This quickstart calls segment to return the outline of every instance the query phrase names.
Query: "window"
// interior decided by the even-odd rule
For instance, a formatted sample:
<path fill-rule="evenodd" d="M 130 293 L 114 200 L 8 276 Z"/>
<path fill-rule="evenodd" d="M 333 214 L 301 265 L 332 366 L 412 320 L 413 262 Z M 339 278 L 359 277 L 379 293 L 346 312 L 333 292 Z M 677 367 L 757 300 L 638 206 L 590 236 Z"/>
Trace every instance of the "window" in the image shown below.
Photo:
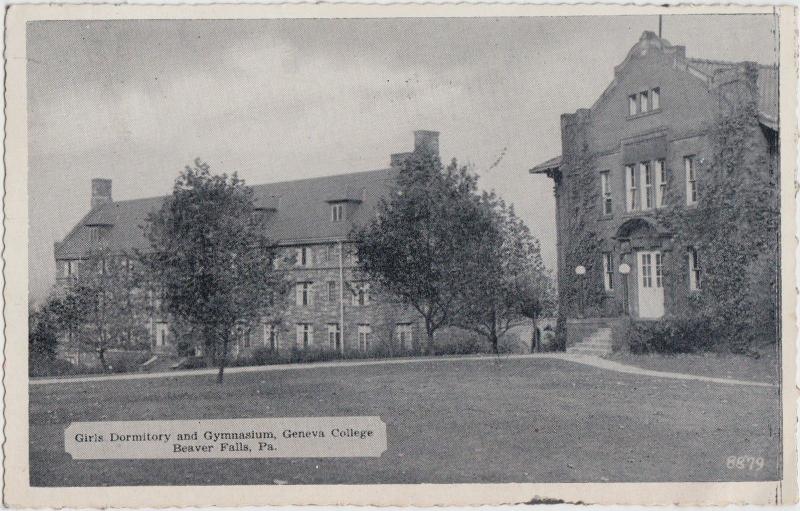
<path fill-rule="evenodd" d="M 600 174 L 601 190 L 603 205 L 603 215 L 612 215 L 612 206 L 613 206 L 609 180 L 609 171 L 602 171 Z"/>
<path fill-rule="evenodd" d="M 339 323 L 328 324 L 328 335 L 329 345 L 331 349 L 340 350 L 341 348 L 341 329 Z"/>
<path fill-rule="evenodd" d="M 365 306 L 370 304 L 369 284 L 361 284 L 359 285 L 355 285 L 353 290 L 352 301 L 352 306 Z"/>
<path fill-rule="evenodd" d="M 372 333 L 370 325 L 358 325 L 358 335 L 359 349 L 363 352 L 369 352 L 371 345 L 371 335 Z"/>
<path fill-rule="evenodd" d="M 312 304 L 312 282 L 302 282 L 296 284 L 296 306 L 307 306 Z"/>
<path fill-rule="evenodd" d="M 649 254 L 643 254 L 641 255 L 642 285 L 643 288 L 653 288 L 652 277 L 652 255 L 648 253 Z"/>
<path fill-rule="evenodd" d="M 656 87 L 651 89 L 639 92 L 628 96 L 628 115 L 633 116 L 651 111 L 655 111 L 660 109 L 660 87 Z"/>
<path fill-rule="evenodd" d="M 327 296 L 329 302 L 334 302 L 338 299 L 337 292 L 337 283 L 334 281 L 327 281 Z"/>
<path fill-rule="evenodd" d="M 656 288 L 663 288 L 663 257 L 661 253 L 655 253 L 655 264 Z"/>
<path fill-rule="evenodd" d="M 626 165 L 626 180 L 627 200 L 626 202 L 628 211 L 634 211 L 638 209 L 637 190 L 637 183 L 635 165 Z"/>
<path fill-rule="evenodd" d="M 686 197 L 687 205 L 692 205 L 697 203 L 697 187 L 696 178 L 695 157 L 694 155 L 684 156 L 684 164 L 686 183 Z"/>
<path fill-rule="evenodd" d="M 339 222 L 343 220 L 344 206 L 343 204 L 339 203 L 337 204 L 332 204 L 331 209 L 331 218 L 332 222 Z"/>
<path fill-rule="evenodd" d="M 695 248 L 690 248 L 689 253 L 689 269 L 690 285 L 689 287 L 691 291 L 696 291 L 701 289 L 701 268 L 698 253 Z"/>
<path fill-rule="evenodd" d="M 399 347 L 405 350 L 409 350 L 413 348 L 413 343 L 412 324 L 398 324 L 396 328 L 396 335 Z"/>
<path fill-rule="evenodd" d="M 278 350 L 279 345 L 278 330 L 277 326 L 275 324 L 267 323 L 264 326 L 264 340 L 265 346 L 267 346 L 274 351 Z"/>
<path fill-rule="evenodd" d="M 656 207 L 659 208 L 663 206 L 666 194 L 667 180 L 665 160 L 656 160 L 653 162 L 655 171 L 656 185 Z"/>
<path fill-rule="evenodd" d="M 297 331 L 296 344 L 305 348 L 313 344 L 313 325 L 309 323 L 298 323 L 297 326 Z"/>
<path fill-rule="evenodd" d="M 248 349 L 251 345 L 251 333 L 249 329 L 245 330 L 242 330 L 240 333 L 241 342 L 243 347 Z"/>
<path fill-rule="evenodd" d="M 649 162 L 642 162 L 640 165 L 640 170 L 642 177 L 641 181 L 644 183 L 642 201 L 643 209 L 652 209 L 654 204 L 654 185 L 652 172 L 652 168 Z"/>
<path fill-rule="evenodd" d="M 614 268 L 613 253 L 603 253 L 603 265 L 604 283 L 604 287 L 606 291 L 613 291 L 613 282 Z"/>
<path fill-rule="evenodd" d="M 311 262 L 312 252 L 310 247 L 298 247 L 296 257 L 297 258 L 296 265 L 303 267 L 308 267 L 312 266 Z"/>

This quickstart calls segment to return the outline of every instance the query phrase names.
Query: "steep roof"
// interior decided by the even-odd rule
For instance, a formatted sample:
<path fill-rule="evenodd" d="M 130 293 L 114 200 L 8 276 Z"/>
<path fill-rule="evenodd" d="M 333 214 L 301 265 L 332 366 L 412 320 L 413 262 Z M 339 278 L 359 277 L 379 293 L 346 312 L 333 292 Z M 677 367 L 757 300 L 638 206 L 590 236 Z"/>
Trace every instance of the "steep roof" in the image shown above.
<path fill-rule="evenodd" d="M 272 183 L 253 186 L 255 206 L 273 210 L 266 219 L 267 237 L 279 243 L 286 243 L 345 238 L 354 227 L 363 225 L 374 216 L 375 209 L 381 197 L 385 196 L 396 180 L 399 168 L 389 168 L 369 171 Z M 91 246 L 91 225 L 112 225 L 107 239 L 110 247 L 117 252 L 147 251 L 149 247 L 142 228 L 149 213 L 159 209 L 166 196 L 111 202 L 93 210 L 55 247 L 55 259 L 73 259 L 83 257 Z M 348 220 L 340 222 L 332 222 L 329 201 L 332 194 L 337 197 L 343 189 L 349 198 L 357 195 L 359 203 L 353 207 Z"/>

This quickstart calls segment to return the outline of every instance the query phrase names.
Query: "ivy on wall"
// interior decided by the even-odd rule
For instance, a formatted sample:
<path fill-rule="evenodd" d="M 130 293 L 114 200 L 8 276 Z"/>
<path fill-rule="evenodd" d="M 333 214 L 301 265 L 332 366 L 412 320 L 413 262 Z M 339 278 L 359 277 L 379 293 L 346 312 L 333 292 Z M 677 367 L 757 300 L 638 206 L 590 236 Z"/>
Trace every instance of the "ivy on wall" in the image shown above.
<path fill-rule="evenodd" d="M 777 169 L 770 156 L 766 136 L 759 122 L 753 68 L 747 68 L 745 86 L 738 94 L 725 96 L 726 109 L 709 129 L 709 156 L 697 168 L 700 198 L 695 208 L 674 204 L 660 213 L 659 221 L 673 233 L 673 249 L 671 261 L 665 269 L 665 276 L 677 278 L 682 273 L 688 283 L 688 249 L 693 246 L 699 255 L 701 272 L 701 292 L 671 297 L 679 306 L 676 316 L 699 318 L 711 326 L 715 337 L 711 343 L 716 347 L 738 352 L 757 351 L 760 346 L 775 343 L 778 337 L 779 289 L 779 197 Z M 676 286 L 672 294 L 681 294 L 685 286 Z"/>

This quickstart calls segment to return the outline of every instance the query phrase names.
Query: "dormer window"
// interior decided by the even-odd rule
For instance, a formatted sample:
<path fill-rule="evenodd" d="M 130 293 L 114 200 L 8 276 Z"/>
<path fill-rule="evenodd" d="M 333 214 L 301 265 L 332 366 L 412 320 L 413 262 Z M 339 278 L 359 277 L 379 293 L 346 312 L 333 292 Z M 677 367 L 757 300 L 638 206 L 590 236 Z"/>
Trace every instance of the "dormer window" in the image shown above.
<path fill-rule="evenodd" d="M 344 217 L 344 204 L 340 203 L 336 203 L 331 205 L 331 222 L 341 222 Z"/>
<path fill-rule="evenodd" d="M 628 116 L 634 116 L 645 113 L 655 111 L 660 109 L 660 87 L 657 87 L 640 92 L 628 96 Z"/>

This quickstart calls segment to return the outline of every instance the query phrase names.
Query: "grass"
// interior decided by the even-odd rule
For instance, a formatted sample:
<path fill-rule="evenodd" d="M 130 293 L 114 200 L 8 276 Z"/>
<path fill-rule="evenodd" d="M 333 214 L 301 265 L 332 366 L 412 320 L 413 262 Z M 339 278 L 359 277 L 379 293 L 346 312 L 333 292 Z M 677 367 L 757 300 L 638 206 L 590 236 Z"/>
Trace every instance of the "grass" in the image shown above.
<path fill-rule="evenodd" d="M 222 387 L 210 376 L 42 385 L 30 387 L 30 483 L 35 486 L 273 484 L 277 479 L 292 484 L 521 482 L 688 481 L 776 480 L 779 476 L 780 429 L 778 389 L 662 379 L 616 373 L 555 359 L 489 360 L 474 361 L 442 361 L 340 368 L 321 368 L 230 375 Z M 94 421 L 312 416 L 378 415 L 387 423 L 388 449 L 380 458 L 346 459 L 160 460 L 73 460 L 63 451 L 63 429 L 73 421 Z M 726 457 L 743 455 L 764 457 L 764 468 L 758 472 L 726 468 Z"/>
<path fill-rule="evenodd" d="M 776 384 L 780 381 L 779 377 L 780 365 L 776 353 L 766 353 L 757 358 L 739 355 L 719 353 L 679 354 L 671 355 L 649 354 L 615 353 L 606 358 L 622 363 L 647 369 L 733 379 L 756 381 Z"/>

